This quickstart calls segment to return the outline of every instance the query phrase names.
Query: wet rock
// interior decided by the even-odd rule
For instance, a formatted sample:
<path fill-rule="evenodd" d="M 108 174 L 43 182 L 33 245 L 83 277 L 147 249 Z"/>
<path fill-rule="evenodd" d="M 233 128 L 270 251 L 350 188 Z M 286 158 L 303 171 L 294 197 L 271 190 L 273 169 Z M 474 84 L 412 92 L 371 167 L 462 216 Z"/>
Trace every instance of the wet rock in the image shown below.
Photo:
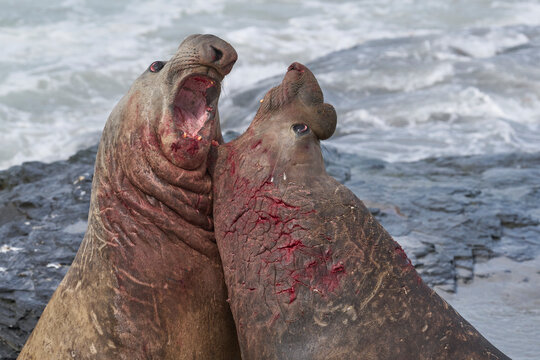
<path fill-rule="evenodd" d="M 350 168 L 344 164 L 341 160 L 341 156 L 334 147 L 328 147 L 323 144 L 321 147 L 324 159 L 324 161 L 327 173 L 332 176 L 337 180 L 343 183 L 350 180 Z"/>
<path fill-rule="evenodd" d="M 90 198 L 91 184 L 97 146 L 79 152 L 68 160 L 47 164 L 36 162 L 25 163 L 0 172 L 0 359 L 15 359 L 17 355 L 36 323 L 44 307 L 66 272 L 73 259 L 85 232 Z"/>

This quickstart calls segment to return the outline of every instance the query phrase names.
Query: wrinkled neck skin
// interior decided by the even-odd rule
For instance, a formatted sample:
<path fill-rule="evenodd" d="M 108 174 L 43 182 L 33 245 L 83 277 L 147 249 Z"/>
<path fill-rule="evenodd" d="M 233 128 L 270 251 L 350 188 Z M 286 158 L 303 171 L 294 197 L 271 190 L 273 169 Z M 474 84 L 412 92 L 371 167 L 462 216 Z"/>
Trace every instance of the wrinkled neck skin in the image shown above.
<path fill-rule="evenodd" d="M 207 161 L 212 148 L 211 141 L 222 142 L 219 127 L 213 124 L 207 128 L 208 138 L 200 141 L 190 138 L 183 139 L 176 134 L 166 107 L 155 109 L 155 103 L 159 104 L 160 94 L 156 94 L 157 100 L 144 98 L 145 94 L 133 89 L 121 102 L 112 114 L 100 146 L 96 167 L 94 190 L 99 208 L 99 220 L 110 233 L 117 233 L 118 240 L 136 244 L 147 241 L 147 237 L 139 235 L 135 232 L 121 228 L 126 226 L 126 216 L 134 222 L 156 227 L 157 231 L 168 241 L 173 243 L 182 242 L 206 256 L 215 257 L 215 246 L 211 240 L 213 227 L 211 215 L 212 198 L 211 193 L 211 179 L 207 170 Z"/>
<path fill-rule="evenodd" d="M 128 220 L 156 228 L 156 232 L 172 243 L 183 243 L 210 258 L 216 257 L 215 247 L 211 240 L 213 227 L 211 215 L 212 208 L 211 179 L 207 170 L 207 164 L 210 153 L 222 141 L 217 104 L 219 85 L 224 76 L 213 67 L 198 64 L 195 59 L 190 60 L 191 52 L 181 46 L 182 50 L 156 73 L 148 70 L 139 77 L 127 94 L 114 109 L 105 128 L 96 163 L 94 189 L 97 207 L 96 217 L 109 234 L 106 244 L 111 245 L 118 242 L 136 245 L 149 240 L 149 236 L 129 228 Z M 113 250 L 105 246 L 106 251 Z"/>

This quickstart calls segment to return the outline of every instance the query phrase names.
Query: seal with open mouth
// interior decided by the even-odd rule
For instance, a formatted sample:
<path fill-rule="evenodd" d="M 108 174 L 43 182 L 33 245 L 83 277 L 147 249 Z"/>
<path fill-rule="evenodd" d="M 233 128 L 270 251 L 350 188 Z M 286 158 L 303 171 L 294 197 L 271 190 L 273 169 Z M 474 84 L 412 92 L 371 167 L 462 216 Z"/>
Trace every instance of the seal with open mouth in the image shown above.
<path fill-rule="evenodd" d="M 105 127 L 97 155 L 90 208 L 88 229 L 73 264 L 51 299 L 18 359 L 239 359 L 239 352 L 234 324 L 226 299 L 226 289 L 213 231 L 211 179 L 207 171 L 208 158 L 217 144 L 222 142 L 217 105 L 222 80 L 231 70 L 237 58 L 235 50 L 227 43 L 213 35 L 191 35 L 182 44 L 169 62 L 156 61 L 139 77 L 113 111 Z"/>
<path fill-rule="evenodd" d="M 243 359 L 325 359 L 508 359 L 421 280 L 402 249 L 372 216 L 362 202 L 348 189 L 326 173 L 319 143 L 333 134 L 336 124 L 336 114 L 332 106 L 324 103 L 322 92 L 313 74 L 303 65 L 294 62 L 289 68 L 282 83 L 267 93 L 255 118 L 245 133 L 235 140 L 219 147 L 217 161 L 213 170 L 215 233 L 223 264 L 232 312 L 236 322 Z"/>

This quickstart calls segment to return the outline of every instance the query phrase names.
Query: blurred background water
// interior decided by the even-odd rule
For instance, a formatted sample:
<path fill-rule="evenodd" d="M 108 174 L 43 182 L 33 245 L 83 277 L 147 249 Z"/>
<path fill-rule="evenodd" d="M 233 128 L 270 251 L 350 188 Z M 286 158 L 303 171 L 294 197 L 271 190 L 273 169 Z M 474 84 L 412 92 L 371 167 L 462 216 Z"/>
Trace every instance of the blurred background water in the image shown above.
<path fill-rule="evenodd" d="M 257 98 L 279 82 L 289 63 L 296 61 L 308 64 L 321 83 L 327 100 L 337 108 L 339 129 L 328 143 L 343 153 L 351 153 L 391 162 L 415 161 L 432 157 L 540 152 L 540 0 L 409 0 L 315 1 L 196 0 L 186 1 L 144 0 L 50 0 L 43 2 L 24 0 L 0 0 L 0 166 L 0 170 L 29 160 L 50 161 L 66 158 L 78 150 L 96 143 L 110 111 L 136 78 L 153 60 L 168 60 L 184 37 L 192 33 L 213 33 L 230 42 L 238 51 L 239 61 L 224 83 L 220 105 L 223 130 L 244 131 L 258 106 Z M 445 296 L 495 343 L 514 358 L 533 359 L 540 351 L 540 308 L 537 259 L 520 267 L 532 279 L 500 290 L 499 283 L 516 283 L 504 275 L 508 263 L 483 266 L 494 274 L 497 281 L 475 280 L 477 290 Z M 508 294 L 509 301 L 490 302 L 477 313 L 478 294 Z"/>
<path fill-rule="evenodd" d="M 224 129 L 242 130 L 250 122 L 251 114 L 235 117 L 230 98 L 236 93 L 274 74 L 282 74 L 292 60 L 307 63 L 336 51 L 358 46 L 356 51 L 342 55 L 331 55 L 316 72 L 328 98 L 337 108 L 340 120 L 337 133 L 331 142 L 344 149 L 391 161 L 408 161 L 441 155 L 540 150 L 540 2 L 535 0 L 513 1 L 488 0 L 266 1 L 240 0 L 170 1 L 49 0 L 45 2 L 0 0 L 0 145 L 0 169 L 29 160 L 49 161 L 64 158 L 95 142 L 112 108 L 137 76 L 155 59 L 168 59 L 185 36 L 191 33 L 213 33 L 229 41 L 239 52 L 239 61 L 231 75 L 225 80 L 221 106 Z"/>

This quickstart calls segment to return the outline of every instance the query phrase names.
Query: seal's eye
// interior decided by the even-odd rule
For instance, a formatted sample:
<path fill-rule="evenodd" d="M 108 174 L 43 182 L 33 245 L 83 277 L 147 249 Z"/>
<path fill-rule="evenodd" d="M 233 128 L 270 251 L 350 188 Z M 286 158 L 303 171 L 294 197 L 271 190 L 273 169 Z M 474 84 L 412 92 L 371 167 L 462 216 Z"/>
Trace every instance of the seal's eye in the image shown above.
<path fill-rule="evenodd" d="M 154 73 L 156 73 L 160 71 L 164 66 L 165 65 L 164 62 L 159 61 L 155 61 L 150 65 L 149 70 Z"/>
<path fill-rule="evenodd" d="M 309 131 L 309 127 L 305 124 L 301 123 L 303 124 L 295 124 L 292 126 L 292 130 L 299 136 L 307 134 Z"/>

